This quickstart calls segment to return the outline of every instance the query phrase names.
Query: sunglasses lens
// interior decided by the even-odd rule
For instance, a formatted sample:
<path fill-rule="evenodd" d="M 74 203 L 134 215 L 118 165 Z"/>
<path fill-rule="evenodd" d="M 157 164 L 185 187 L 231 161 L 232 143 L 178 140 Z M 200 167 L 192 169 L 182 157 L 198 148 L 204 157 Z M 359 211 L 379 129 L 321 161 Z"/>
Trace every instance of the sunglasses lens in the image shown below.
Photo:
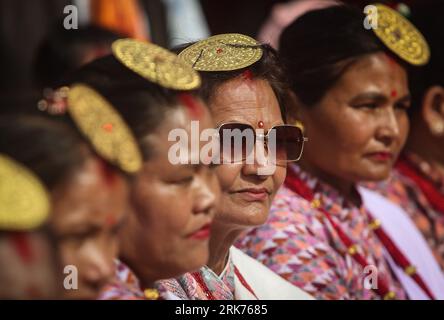
<path fill-rule="evenodd" d="M 276 161 L 295 161 L 299 159 L 301 155 L 303 148 L 304 139 L 302 131 L 299 127 L 293 126 L 278 126 L 271 129 L 275 132 L 270 132 L 269 135 L 270 138 L 274 136 L 276 140 L 275 145 Z M 273 148 L 270 148 L 269 152 L 273 152 Z M 273 145 L 269 143 L 270 147 Z"/>
<path fill-rule="evenodd" d="M 255 133 L 254 129 L 250 125 L 238 123 L 228 123 L 223 125 L 219 127 L 220 147 L 221 153 L 221 163 L 233 163 L 240 162 L 246 159 L 254 150 L 255 137 Z"/>

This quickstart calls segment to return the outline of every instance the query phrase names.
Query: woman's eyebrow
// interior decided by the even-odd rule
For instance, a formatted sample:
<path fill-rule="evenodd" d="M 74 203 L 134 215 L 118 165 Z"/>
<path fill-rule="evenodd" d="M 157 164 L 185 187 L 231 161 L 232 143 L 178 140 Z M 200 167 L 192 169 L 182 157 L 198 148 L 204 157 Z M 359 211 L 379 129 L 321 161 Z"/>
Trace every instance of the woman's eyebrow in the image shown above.
<path fill-rule="evenodd" d="M 358 102 L 360 100 L 371 100 L 379 102 L 383 102 L 388 100 L 386 96 L 384 94 L 377 92 L 367 92 L 358 95 L 351 99 L 350 103 Z"/>

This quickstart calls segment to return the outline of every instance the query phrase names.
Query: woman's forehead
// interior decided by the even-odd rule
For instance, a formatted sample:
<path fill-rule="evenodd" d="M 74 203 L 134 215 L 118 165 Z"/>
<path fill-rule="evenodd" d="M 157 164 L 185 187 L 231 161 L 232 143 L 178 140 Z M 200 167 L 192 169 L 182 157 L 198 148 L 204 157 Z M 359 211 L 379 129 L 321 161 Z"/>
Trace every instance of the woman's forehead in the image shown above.
<path fill-rule="evenodd" d="M 348 95 L 353 95 L 365 92 L 377 92 L 390 96 L 394 89 L 401 94 L 408 94 L 408 83 L 407 74 L 403 67 L 394 60 L 390 58 L 384 53 L 378 53 L 363 57 L 357 61 L 347 69 L 337 83 L 332 89 Z"/>
<path fill-rule="evenodd" d="M 244 119 L 248 121 L 258 122 L 258 119 L 263 121 L 274 120 L 274 118 L 281 118 L 280 110 L 278 102 L 273 90 L 267 81 L 261 79 L 251 80 L 235 79 L 227 82 L 218 88 L 209 106 L 215 121 L 217 122 L 226 118 L 231 118 L 231 120 L 240 120 Z"/>

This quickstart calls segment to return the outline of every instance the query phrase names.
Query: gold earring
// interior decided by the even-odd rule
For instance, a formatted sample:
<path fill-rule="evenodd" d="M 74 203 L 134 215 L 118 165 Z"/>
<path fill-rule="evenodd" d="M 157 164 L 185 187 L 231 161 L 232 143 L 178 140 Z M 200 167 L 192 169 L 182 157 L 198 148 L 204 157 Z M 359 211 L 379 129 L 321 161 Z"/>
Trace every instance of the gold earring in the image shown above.
<path fill-rule="evenodd" d="M 294 123 L 294 127 L 295 126 L 301 129 L 303 133 L 305 130 L 305 128 L 302 122 L 298 120 L 297 119 Z"/>
<path fill-rule="evenodd" d="M 431 129 L 434 134 L 439 136 L 444 134 L 444 122 L 442 121 L 437 121 L 432 124 L 432 128 Z"/>

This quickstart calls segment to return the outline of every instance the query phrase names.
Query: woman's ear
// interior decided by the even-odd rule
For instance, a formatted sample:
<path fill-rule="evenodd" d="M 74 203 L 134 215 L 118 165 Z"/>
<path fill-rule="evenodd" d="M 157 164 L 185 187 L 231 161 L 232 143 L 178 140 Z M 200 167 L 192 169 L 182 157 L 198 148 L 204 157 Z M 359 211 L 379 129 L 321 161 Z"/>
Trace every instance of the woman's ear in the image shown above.
<path fill-rule="evenodd" d="M 422 105 L 422 111 L 421 109 L 423 119 L 433 136 L 444 136 L 444 87 L 438 86 L 432 86 L 425 92 Z"/>

